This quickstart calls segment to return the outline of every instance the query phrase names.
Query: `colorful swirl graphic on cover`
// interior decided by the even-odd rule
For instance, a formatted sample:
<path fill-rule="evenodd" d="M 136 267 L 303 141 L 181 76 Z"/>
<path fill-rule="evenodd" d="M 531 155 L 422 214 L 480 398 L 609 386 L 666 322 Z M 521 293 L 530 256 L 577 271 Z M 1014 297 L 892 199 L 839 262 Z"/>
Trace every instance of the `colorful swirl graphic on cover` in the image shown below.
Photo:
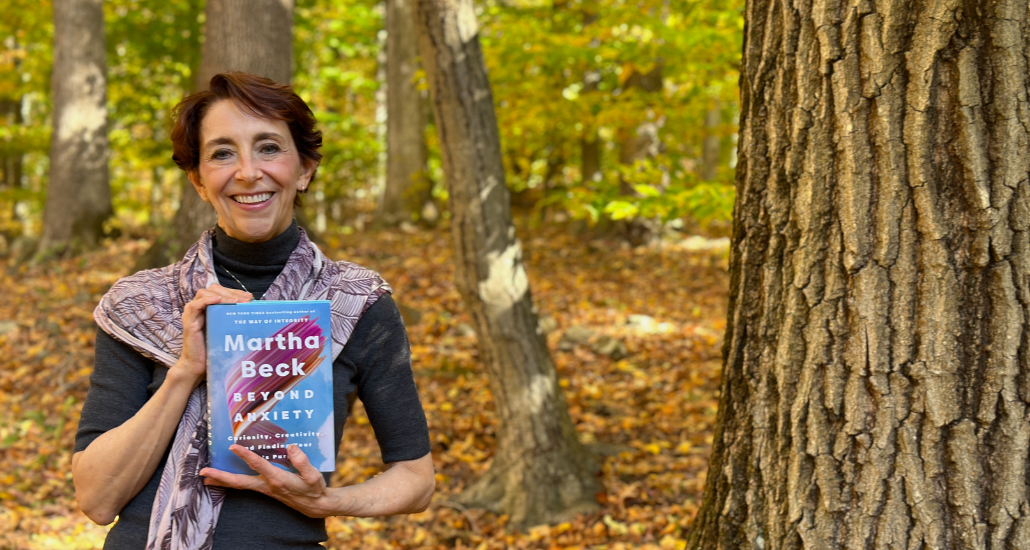
<path fill-rule="evenodd" d="M 267 436 L 270 442 L 286 444 L 288 440 L 283 436 L 288 432 L 270 420 L 259 420 L 262 413 L 270 413 L 280 401 L 272 397 L 277 390 L 286 393 L 318 369 L 322 360 L 321 354 L 327 340 L 317 323 L 308 316 L 290 323 L 272 335 L 273 339 L 281 335 L 285 340 L 290 333 L 303 341 L 312 336 L 318 337 L 319 347 L 311 349 L 302 346 L 298 349 L 279 349 L 274 343 L 268 351 L 264 349 L 252 351 L 230 369 L 226 379 L 226 397 L 230 420 L 242 415 L 242 422 L 232 421 L 233 436 L 237 437 L 246 436 Z M 243 378 L 243 362 L 250 361 L 258 366 L 266 364 L 275 367 L 282 363 L 290 366 L 294 360 L 299 363 L 304 363 L 303 375 L 296 375 L 280 376 L 274 374 L 268 377 L 256 376 Z M 255 453 L 270 461 L 288 468 L 292 468 L 282 449 L 254 449 Z M 245 398 L 239 402 L 232 400 L 235 393 L 245 396 L 251 392 L 258 396 L 267 391 L 269 399 L 249 401 Z"/>

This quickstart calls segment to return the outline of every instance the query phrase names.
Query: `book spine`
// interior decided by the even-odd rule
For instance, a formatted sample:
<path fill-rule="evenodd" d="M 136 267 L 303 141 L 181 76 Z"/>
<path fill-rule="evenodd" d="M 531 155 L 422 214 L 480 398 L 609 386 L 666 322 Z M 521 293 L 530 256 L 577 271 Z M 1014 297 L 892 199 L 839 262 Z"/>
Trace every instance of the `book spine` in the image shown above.
<path fill-rule="evenodd" d="M 207 408 L 206 411 L 206 420 L 208 424 L 207 429 L 207 442 L 208 446 L 207 459 L 207 464 L 202 465 L 202 467 L 210 466 L 213 458 L 214 444 L 214 439 L 213 441 L 214 433 L 213 427 L 211 424 L 211 408 L 212 396 L 209 387 L 206 393 Z"/>
<path fill-rule="evenodd" d="M 212 380 L 212 372 L 210 356 L 205 358 L 206 364 L 206 374 L 205 379 L 202 383 L 205 389 L 206 405 L 207 439 L 207 463 L 200 466 L 205 467 L 211 466 L 214 458 L 214 426 L 212 420 L 212 403 L 213 397 L 209 381 Z M 208 350 L 212 349 L 211 335 L 205 329 L 205 344 Z"/>

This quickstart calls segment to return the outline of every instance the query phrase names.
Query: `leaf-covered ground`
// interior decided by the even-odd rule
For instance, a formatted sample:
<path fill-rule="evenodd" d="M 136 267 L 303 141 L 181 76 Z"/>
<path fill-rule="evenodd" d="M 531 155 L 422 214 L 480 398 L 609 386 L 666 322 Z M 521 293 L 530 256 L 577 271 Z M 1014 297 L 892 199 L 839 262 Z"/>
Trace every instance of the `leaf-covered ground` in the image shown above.
<path fill-rule="evenodd" d="M 517 532 L 506 526 L 506 517 L 457 505 L 452 498 L 490 466 L 497 428 L 487 381 L 477 362 L 476 342 L 454 284 L 448 232 L 361 232 L 329 246 L 329 255 L 375 268 L 391 283 L 408 321 L 416 378 L 429 422 L 438 483 L 431 508 L 417 515 L 370 519 L 331 518 L 329 548 L 683 548 L 686 531 L 701 497 L 715 414 L 727 285 L 724 251 L 694 250 L 681 241 L 639 250 L 622 249 L 607 241 L 590 240 L 553 229 L 523 232 L 525 253 L 536 303 L 551 330 L 548 339 L 574 423 L 602 466 L 601 510 L 568 523 Z M 90 523 L 75 506 L 70 472 L 71 450 L 92 363 L 94 330 L 91 314 L 99 298 L 147 246 L 146 242 L 124 240 L 97 254 L 36 267 L 0 260 L 0 374 L 0 548 L 100 548 L 107 529 Z M 357 483 L 377 474 L 383 467 L 375 440 L 360 403 L 346 428 L 335 483 Z M 626 355 L 618 360 L 594 352 L 597 340 L 607 336 L 625 343 Z M 593 330 L 592 341 L 559 350 L 561 337 L 571 328 Z"/>

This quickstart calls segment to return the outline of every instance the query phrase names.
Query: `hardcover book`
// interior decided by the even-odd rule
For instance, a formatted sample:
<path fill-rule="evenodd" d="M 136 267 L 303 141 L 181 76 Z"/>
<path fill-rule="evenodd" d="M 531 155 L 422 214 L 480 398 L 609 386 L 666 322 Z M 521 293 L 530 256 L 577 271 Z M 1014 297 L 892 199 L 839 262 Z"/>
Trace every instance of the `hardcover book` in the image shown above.
<path fill-rule="evenodd" d="M 210 305 L 206 310 L 207 373 L 209 425 L 208 438 L 211 467 L 225 471 L 250 475 L 257 474 L 245 462 L 229 450 L 230 444 L 239 444 L 286 470 L 295 471 L 287 457 L 286 446 L 296 443 L 319 471 L 328 472 L 335 470 L 335 459 L 330 318 L 330 301 L 255 301 L 247 303 Z"/>

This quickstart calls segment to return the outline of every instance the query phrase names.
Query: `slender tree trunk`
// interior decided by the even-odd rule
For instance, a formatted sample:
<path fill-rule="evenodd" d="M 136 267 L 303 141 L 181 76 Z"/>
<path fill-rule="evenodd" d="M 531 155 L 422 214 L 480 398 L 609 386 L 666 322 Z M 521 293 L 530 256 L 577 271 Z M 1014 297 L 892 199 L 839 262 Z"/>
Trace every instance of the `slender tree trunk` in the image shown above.
<path fill-rule="evenodd" d="M 703 143 L 702 160 L 702 180 L 709 181 L 717 180 L 720 161 L 721 145 L 721 141 L 718 129 L 721 123 L 721 112 L 718 101 L 715 101 L 713 106 L 706 112 L 705 123 L 705 135 Z"/>
<path fill-rule="evenodd" d="M 379 205 L 379 222 L 389 225 L 412 220 L 413 214 L 418 215 L 430 197 L 430 186 L 426 168 L 427 151 L 423 134 L 427 123 L 426 108 L 413 79 L 418 68 L 418 53 L 413 4 L 415 0 L 387 0 L 387 180 Z"/>
<path fill-rule="evenodd" d="M 163 176 L 166 170 L 161 166 L 157 166 L 152 169 L 151 174 L 152 182 L 150 198 L 149 221 L 150 225 L 159 225 L 164 221 L 161 208 L 167 199 L 164 195 Z"/>
<path fill-rule="evenodd" d="M 633 126 L 620 128 L 619 132 L 620 144 L 620 163 L 630 165 L 637 161 L 652 157 L 658 154 L 660 146 L 657 123 L 650 121 L 645 121 Z M 651 94 L 661 92 L 663 84 L 663 63 L 658 63 L 649 73 L 642 73 L 634 71 L 624 84 L 624 90 L 635 88 L 645 93 Z M 625 192 L 632 191 L 623 184 Z"/>
<path fill-rule="evenodd" d="M 636 125 L 619 129 L 619 139 L 620 143 L 619 156 L 619 163 L 629 165 L 656 155 L 661 144 L 658 140 L 658 125 L 653 122 L 643 122 Z M 661 92 L 662 70 L 662 64 L 658 63 L 650 72 L 643 73 L 634 70 L 623 86 L 624 90 L 636 89 L 647 94 L 654 94 Z"/>
<path fill-rule="evenodd" d="M 582 180 L 584 184 L 595 181 L 601 171 L 601 144 L 596 129 L 590 129 L 581 139 L 581 168 Z"/>
<path fill-rule="evenodd" d="M 656 121 L 643 121 L 636 125 L 620 128 L 618 134 L 620 145 L 619 162 L 624 165 L 632 165 L 638 161 L 654 157 L 659 153 L 661 145 L 658 135 L 658 125 Z M 640 218 L 619 220 L 616 225 L 625 240 L 635 247 L 652 241 L 658 235 L 660 228 L 652 220 Z M 660 93 L 663 85 L 663 63 L 659 62 L 651 71 L 644 73 L 634 71 L 623 86 L 625 90 L 635 88 L 645 93 Z M 638 195 L 624 178 L 620 178 L 620 194 L 628 196 Z"/>
<path fill-rule="evenodd" d="M 690 547 L 710 549 L 1030 549 L 1030 460 L 1030 338 L 1030 103 L 1030 8 L 1025 0 L 1004 0 L 982 3 L 947 0 L 864 1 L 820 0 L 786 6 L 778 0 L 748 2 L 741 87 L 741 136 L 731 265 L 730 302 L 719 416 L 703 504 L 695 522 Z"/>
<path fill-rule="evenodd" d="M 602 146 L 596 124 L 585 125 L 584 132 L 581 138 L 581 177 L 584 184 L 595 181 L 601 175 Z M 601 76 L 599 70 L 591 69 L 586 72 L 583 81 L 583 95 L 589 94 L 597 91 Z M 584 29 L 597 20 L 598 14 L 589 10 L 592 6 L 584 3 L 585 10 L 582 14 L 582 24 Z"/>
<path fill-rule="evenodd" d="M 12 191 L 20 189 L 23 171 L 23 151 L 18 147 L 13 147 L 0 156 L 3 172 L 2 185 L 5 190 Z M 0 114 L 8 126 L 13 127 L 22 125 L 21 104 L 20 99 L 8 99 L 0 100 Z M 12 222 L 11 227 L 15 226 L 13 222 L 18 218 L 15 209 L 16 201 L 11 200 L 8 206 L 9 211 L 1 216 L 5 217 L 9 216 Z M 13 231 L 6 231 L 8 237 L 14 237 Z"/>
<path fill-rule="evenodd" d="M 376 64 L 376 77 L 377 88 L 374 95 L 376 104 L 375 119 L 376 123 L 375 136 L 377 143 L 382 145 L 377 155 L 377 168 L 375 178 L 375 188 L 379 190 L 380 195 L 385 192 L 387 165 L 389 156 L 387 150 L 388 101 L 387 95 L 388 81 L 387 73 L 388 57 L 388 31 L 384 33 L 377 33 L 376 42 L 377 47 Z M 385 0 L 380 0 L 375 8 L 385 23 L 387 17 L 387 8 Z M 339 200 L 338 198 L 334 203 L 339 210 Z"/>
<path fill-rule="evenodd" d="M 594 124 L 586 125 L 581 140 L 581 177 L 584 184 L 595 181 L 601 175 L 601 143 L 598 131 Z M 585 75 L 583 90 L 585 94 L 596 91 L 600 77 L 598 71 L 591 70 Z"/>
<path fill-rule="evenodd" d="M 216 74 L 232 71 L 242 71 L 266 77 L 281 83 L 290 83 L 292 71 L 292 33 L 294 0 L 207 0 L 205 7 L 205 27 L 200 69 L 194 84 L 197 90 L 207 89 L 211 78 Z M 180 205 L 168 229 L 137 262 L 136 269 L 161 266 L 178 261 L 185 252 L 198 238 L 201 233 L 218 223 L 214 208 L 203 201 L 183 174 Z"/>
<path fill-rule="evenodd" d="M 443 164 L 449 190 L 457 284 L 479 336 L 480 353 L 487 371 L 499 421 L 498 445 L 490 470 L 460 497 L 463 502 L 510 515 L 513 525 L 524 526 L 561 520 L 575 514 L 596 509 L 595 493 L 599 490 L 595 465 L 576 437 L 546 344 L 539 331 L 520 246 L 511 220 L 509 191 L 506 187 L 492 95 L 478 38 L 472 0 L 417 0 L 417 23 L 421 56 L 429 81 L 434 116 L 440 139 Z"/>
<path fill-rule="evenodd" d="M 103 223 L 113 214 L 108 179 L 108 155 L 106 89 L 106 57 L 102 0 L 56 0 L 53 5 L 54 39 L 54 58 L 51 84 L 54 104 L 53 127 L 50 149 L 50 169 L 39 254 L 44 256 L 69 250 L 94 248 L 104 233 Z"/>

